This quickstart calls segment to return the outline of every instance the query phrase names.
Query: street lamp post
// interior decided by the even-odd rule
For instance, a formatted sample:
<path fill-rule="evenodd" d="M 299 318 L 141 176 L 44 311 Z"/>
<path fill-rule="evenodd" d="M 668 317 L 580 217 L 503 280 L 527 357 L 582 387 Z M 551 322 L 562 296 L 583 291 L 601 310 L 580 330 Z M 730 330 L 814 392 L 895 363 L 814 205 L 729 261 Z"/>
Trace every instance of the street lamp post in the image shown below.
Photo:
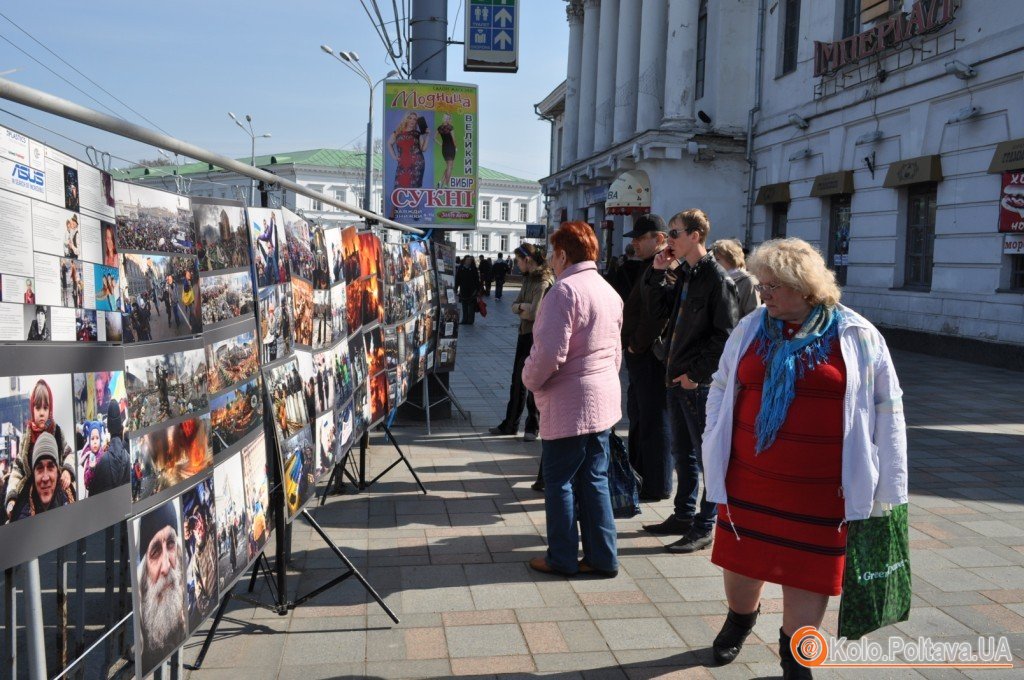
<path fill-rule="evenodd" d="M 372 211 L 371 204 L 373 169 L 372 161 L 373 155 L 373 140 L 372 136 L 374 109 L 374 93 L 376 86 L 385 80 L 399 74 L 397 70 L 392 70 L 382 78 L 374 82 L 368 73 L 359 62 L 358 54 L 354 52 L 343 52 L 335 53 L 333 49 L 327 45 L 321 45 L 321 50 L 336 59 L 362 78 L 366 83 L 369 89 L 369 106 L 366 137 L 366 149 L 364 199 L 363 209 Z"/>
<path fill-rule="evenodd" d="M 255 134 L 252 123 L 252 118 L 249 113 L 244 116 L 247 126 L 243 125 L 238 119 L 233 112 L 228 112 L 229 116 L 235 123 L 239 127 L 250 136 L 251 142 L 251 154 L 250 165 L 255 167 L 255 140 L 257 137 L 262 138 L 271 138 L 271 133 L 264 133 L 259 135 Z M 251 206 L 255 204 L 256 181 L 252 178 L 251 182 L 249 202 Z"/>

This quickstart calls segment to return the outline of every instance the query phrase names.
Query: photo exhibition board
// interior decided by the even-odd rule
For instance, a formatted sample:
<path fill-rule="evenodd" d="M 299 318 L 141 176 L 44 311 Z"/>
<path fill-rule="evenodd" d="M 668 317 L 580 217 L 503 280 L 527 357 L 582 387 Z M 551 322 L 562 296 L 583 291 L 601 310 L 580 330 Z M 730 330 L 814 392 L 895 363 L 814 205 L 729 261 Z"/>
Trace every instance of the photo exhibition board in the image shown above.
<path fill-rule="evenodd" d="M 456 251 L 452 243 L 432 242 L 434 258 L 434 270 L 438 315 L 437 319 L 436 346 L 434 373 L 446 373 L 454 370 L 456 357 L 459 322 L 458 301 L 455 292 Z"/>

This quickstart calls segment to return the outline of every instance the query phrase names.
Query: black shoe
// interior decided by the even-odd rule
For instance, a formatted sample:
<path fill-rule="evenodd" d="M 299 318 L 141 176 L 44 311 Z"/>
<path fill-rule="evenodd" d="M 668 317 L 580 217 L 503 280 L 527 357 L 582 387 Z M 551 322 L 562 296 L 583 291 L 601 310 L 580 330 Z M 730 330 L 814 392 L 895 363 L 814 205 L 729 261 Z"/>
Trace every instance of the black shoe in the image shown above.
<path fill-rule="evenodd" d="M 679 540 L 665 547 L 669 553 L 686 554 L 698 551 L 708 547 L 713 542 L 713 533 L 710 531 L 705 534 L 700 534 L 692 531 Z"/>
<path fill-rule="evenodd" d="M 518 427 L 512 428 L 508 426 L 504 423 L 503 423 L 489 429 L 490 434 L 495 435 L 513 435 L 517 434 Z"/>
<path fill-rule="evenodd" d="M 813 680 L 811 669 L 799 663 L 793 655 L 790 644 L 791 639 L 780 627 L 779 649 L 780 659 L 780 663 L 783 673 L 783 680 Z"/>
<path fill-rule="evenodd" d="M 739 614 L 729 608 L 726 621 L 712 644 L 715 661 L 720 665 L 730 664 L 737 656 L 755 624 L 760 610 L 760 605 L 755 612 L 747 614 Z"/>
<path fill-rule="evenodd" d="M 649 495 L 644 493 L 640 493 L 639 497 L 641 501 L 650 502 L 659 502 L 666 499 L 670 498 L 670 495 Z"/>
<path fill-rule="evenodd" d="M 668 518 L 659 524 L 651 525 L 644 525 L 643 528 L 647 532 L 660 535 L 686 535 L 689 531 L 692 525 L 692 521 L 680 520 L 673 515 Z"/>
<path fill-rule="evenodd" d="M 605 570 L 593 568 L 583 560 L 578 561 L 578 571 L 576 575 L 595 578 L 605 578 L 609 579 L 616 578 L 618 574 L 618 569 L 612 570 Z"/>
<path fill-rule="evenodd" d="M 542 481 L 538 481 L 531 484 L 530 487 L 532 489 L 539 492 L 545 492 L 545 486 Z"/>

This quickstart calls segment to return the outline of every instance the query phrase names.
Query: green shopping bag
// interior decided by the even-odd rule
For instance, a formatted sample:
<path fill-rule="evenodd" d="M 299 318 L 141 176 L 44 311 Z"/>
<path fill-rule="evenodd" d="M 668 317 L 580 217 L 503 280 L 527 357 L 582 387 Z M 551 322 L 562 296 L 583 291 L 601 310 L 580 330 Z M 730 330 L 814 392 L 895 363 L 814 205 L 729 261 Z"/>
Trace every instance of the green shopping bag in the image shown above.
<path fill-rule="evenodd" d="M 894 506 L 885 516 L 853 521 L 848 524 L 846 560 L 839 616 L 839 636 L 854 640 L 881 627 L 908 620 L 911 601 L 911 578 L 909 554 L 908 505 Z"/>

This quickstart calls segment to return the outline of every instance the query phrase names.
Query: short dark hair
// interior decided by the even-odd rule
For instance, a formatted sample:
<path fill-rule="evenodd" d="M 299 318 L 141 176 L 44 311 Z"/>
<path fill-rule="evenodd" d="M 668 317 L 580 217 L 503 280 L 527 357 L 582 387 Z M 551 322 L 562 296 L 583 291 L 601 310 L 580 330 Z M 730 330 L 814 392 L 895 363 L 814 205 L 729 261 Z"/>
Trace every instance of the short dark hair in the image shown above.
<path fill-rule="evenodd" d="M 564 251 L 570 264 L 575 264 L 587 260 L 596 261 L 599 254 L 599 244 L 593 229 L 587 223 L 580 221 L 562 223 L 558 230 L 551 236 L 550 241 L 553 248 Z"/>
<path fill-rule="evenodd" d="M 692 209 L 680 212 L 670 219 L 669 224 L 678 223 L 682 225 L 687 233 L 696 232 L 700 235 L 700 243 L 704 244 L 711 227 L 708 216 L 700 209 Z"/>

